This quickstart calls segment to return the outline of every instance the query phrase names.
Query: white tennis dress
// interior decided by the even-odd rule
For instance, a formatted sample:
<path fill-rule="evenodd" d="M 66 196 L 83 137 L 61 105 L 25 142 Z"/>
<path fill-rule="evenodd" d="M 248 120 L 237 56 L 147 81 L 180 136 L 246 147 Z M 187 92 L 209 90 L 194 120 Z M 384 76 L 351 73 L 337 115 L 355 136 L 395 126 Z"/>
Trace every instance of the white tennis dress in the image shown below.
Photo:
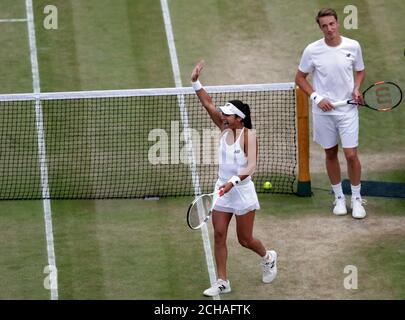
<path fill-rule="evenodd" d="M 242 215 L 250 211 L 260 209 L 260 207 L 254 184 L 249 175 L 248 177 L 235 186 L 227 193 L 218 199 L 214 207 L 215 210 L 225 212 L 233 213 L 237 215 Z M 226 142 L 226 138 L 231 131 L 227 130 L 222 136 L 220 140 L 218 153 L 219 157 L 219 170 L 218 175 L 219 177 L 215 185 L 215 190 L 218 190 L 220 186 L 224 185 L 232 176 L 239 175 L 242 169 L 246 168 L 247 164 L 247 158 L 241 145 L 240 140 L 245 128 L 243 128 L 236 141 L 231 146 Z"/>

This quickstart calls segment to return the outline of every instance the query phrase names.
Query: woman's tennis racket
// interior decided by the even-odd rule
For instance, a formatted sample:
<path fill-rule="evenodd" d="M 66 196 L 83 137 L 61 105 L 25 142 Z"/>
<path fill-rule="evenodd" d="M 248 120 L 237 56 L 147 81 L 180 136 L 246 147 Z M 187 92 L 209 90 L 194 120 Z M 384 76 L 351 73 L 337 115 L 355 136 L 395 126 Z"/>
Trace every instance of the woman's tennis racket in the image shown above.
<path fill-rule="evenodd" d="M 223 195 L 223 188 L 209 194 L 204 194 L 197 197 L 189 206 L 187 213 L 187 223 L 190 228 L 194 230 L 201 228 L 210 218 L 212 214 L 212 211 L 218 198 Z"/>
<path fill-rule="evenodd" d="M 364 103 L 358 103 L 353 100 L 345 100 L 332 103 L 333 107 L 338 107 L 343 106 L 349 104 L 361 105 L 377 111 L 389 111 L 395 108 L 401 103 L 402 99 L 402 92 L 399 86 L 392 82 L 388 82 L 382 81 L 374 84 L 367 88 L 363 93 L 363 97 Z"/>

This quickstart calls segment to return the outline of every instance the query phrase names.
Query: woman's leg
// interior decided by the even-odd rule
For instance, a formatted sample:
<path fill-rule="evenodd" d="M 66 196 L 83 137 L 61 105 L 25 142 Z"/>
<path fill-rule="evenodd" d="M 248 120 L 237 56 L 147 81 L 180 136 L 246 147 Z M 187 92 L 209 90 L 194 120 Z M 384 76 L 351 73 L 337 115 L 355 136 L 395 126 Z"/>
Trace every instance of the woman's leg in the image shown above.
<path fill-rule="evenodd" d="M 253 227 L 255 215 L 255 210 L 254 210 L 242 215 L 236 215 L 237 229 L 237 234 L 239 242 L 242 246 L 250 249 L 258 254 L 262 257 L 266 257 L 266 250 L 261 241 L 253 237 Z"/>
<path fill-rule="evenodd" d="M 213 218 L 214 236 L 215 242 L 214 246 L 215 256 L 218 278 L 223 280 L 227 280 L 226 264 L 227 260 L 227 247 L 226 243 L 228 228 L 232 215 L 231 213 L 223 212 L 214 210 L 212 218 Z"/>
<path fill-rule="evenodd" d="M 243 215 L 236 215 L 237 223 L 237 231 L 238 239 L 241 245 L 245 247 L 250 249 L 260 255 L 263 259 L 262 265 L 263 267 L 262 281 L 265 283 L 271 283 L 275 278 L 277 274 L 277 253 L 273 250 L 267 251 L 261 242 L 261 241 L 253 237 L 253 226 L 255 214 L 255 211 L 251 211 Z"/>

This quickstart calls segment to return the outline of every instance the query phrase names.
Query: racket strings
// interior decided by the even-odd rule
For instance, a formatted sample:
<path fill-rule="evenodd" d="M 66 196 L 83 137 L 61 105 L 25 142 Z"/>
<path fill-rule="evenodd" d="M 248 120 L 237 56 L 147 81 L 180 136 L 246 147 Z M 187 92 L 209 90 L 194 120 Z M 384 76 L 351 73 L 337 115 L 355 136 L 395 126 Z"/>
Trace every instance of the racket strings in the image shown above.
<path fill-rule="evenodd" d="M 203 195 L 197 199 L 191 207 L 189 211 L 188 218 L 189 223 L 192 228 L 197 228 L 207 221 L 208 217 L 209 217 L 213 201 L 213 200 L 212 196 L 207 195 Z"/>
<path fill-rule="evenodd" d="M 388 111 L 397 106 L 401 103 L 402 99 L 402 93 L 399 87 L 393 83 L 389 82 L 381 82 L 374 85 L 367 90 L 364 94 L 364 100 L 368 106 L 375 109 L 379 111 Z"/>

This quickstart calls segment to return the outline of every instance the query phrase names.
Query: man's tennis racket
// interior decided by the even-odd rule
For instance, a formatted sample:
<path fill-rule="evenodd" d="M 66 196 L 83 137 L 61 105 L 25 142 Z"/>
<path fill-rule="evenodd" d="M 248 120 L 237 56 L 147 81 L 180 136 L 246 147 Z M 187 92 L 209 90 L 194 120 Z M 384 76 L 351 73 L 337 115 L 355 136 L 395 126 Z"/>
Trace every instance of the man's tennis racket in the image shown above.
<path fill-rule="evenodd" d="M 223 195 L 223 188 L 209 194 L 204 194 L 197 197 L 189 206 L 187 213 L 187 223 L 190 228 L 195 230 L 201 228 L 210 218 L 212 214 L 212 211 L 218 198 Z"/>
<path fill-rule="evenodd" d="M 361 105 L 377 111 L 389 111 L 395 108 L 401 103 L 402 99 L 402 92 L 399 86 L 392 82 L 381 81 L 374 84 L 367 88 L 363 93 L 363 97 L 364 103 L 358 103 L 353 100 L 345 100 L 332 103 L 333 107 L 338 107 L 343 106 L 349 104 Z"/>

